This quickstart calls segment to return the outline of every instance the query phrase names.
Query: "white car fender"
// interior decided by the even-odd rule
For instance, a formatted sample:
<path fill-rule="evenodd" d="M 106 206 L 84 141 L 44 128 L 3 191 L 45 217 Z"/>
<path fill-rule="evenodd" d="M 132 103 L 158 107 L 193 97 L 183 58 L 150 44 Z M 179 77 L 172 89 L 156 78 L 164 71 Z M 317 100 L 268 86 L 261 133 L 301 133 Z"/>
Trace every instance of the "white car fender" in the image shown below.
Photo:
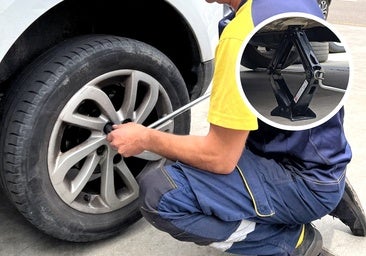
<path fill-rule="evenodd" d="M 14 43 L 29 26 L 42 15 L 62 1 L 63 0 L 28 0 L 24 1 L 14 0 L 0 0 L 0 30 L 1 34 L 0 41 L 0 62 Z M 209 4 L 203 0 L 167 0 L 165 1 L 178 10 L 187 21 L 199 43 L 201 57 L 202 61 L 207 61 L 213 58 L 214 48 L 216 46 L 218 38 L 218 30 L 217 26 L 218 22 L 223 16 L 223 10 L 222 5 L 216 4 Z"/>
<path fill-rule="evenodd" d="M 0 0 L 0 35 L 1 33 L 0 42 L 0 61 L 2 60 L 7 52 L 23 32 L 37 19 L 43 14 L 45 13 L 54 6 L 63 0 L 28 0 L 24 1 L 14 0 Z"/>
<path fill-rule="evenodd" d="M 214 50 L 218 41 L 218 24 L 219 20 L 223 18 L 224 13 L 224 9 L 222 4 L 212 3 L 208 3 L 203 0 L 171 0 L 166 2 L 170 3 L 174 7 L 188 20 L 194 34 L 199 42 L 200 49 L 201 53 L 201 57 L 202 61 L 205 61 L 213 59 Z M 186 3 L 191 2 L 188 4 Z"/>

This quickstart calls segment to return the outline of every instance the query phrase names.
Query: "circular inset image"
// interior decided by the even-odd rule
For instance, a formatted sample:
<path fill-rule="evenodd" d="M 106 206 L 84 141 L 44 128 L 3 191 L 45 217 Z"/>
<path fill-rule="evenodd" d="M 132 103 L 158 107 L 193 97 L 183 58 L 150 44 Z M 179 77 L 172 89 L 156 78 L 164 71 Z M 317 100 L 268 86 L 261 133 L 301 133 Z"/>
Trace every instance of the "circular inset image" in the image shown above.
<path fill-rule="evenodd" d="M 277 128 L 287 130 L 302 130 L 312 128 L 323 123 L 332 117 L 343 105 L 346 93 L 349 89 L 350 71 L 349 57 L 347 51 L 343 53 L 329 53 L 329 42 L 343 43 L 327 22 L 314 16 L 296 13 L 289 13 L 273 17 L 261 23 L 252 34 L 242 47 L 239 72 L 239 76 L 242 95 L 245 101 L 257 116 L 262 121 Z"/>

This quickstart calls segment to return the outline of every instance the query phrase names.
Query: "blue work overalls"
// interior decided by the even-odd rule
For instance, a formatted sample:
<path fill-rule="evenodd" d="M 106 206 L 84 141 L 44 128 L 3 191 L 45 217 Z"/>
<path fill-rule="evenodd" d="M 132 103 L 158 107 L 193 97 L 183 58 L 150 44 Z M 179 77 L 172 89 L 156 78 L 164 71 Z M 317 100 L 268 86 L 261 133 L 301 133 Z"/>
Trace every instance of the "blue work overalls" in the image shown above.
<path fill-rule="evenodd" d="M 332 211 L 341 199 L 344 189 L 346 166 L 351 159 L 351 151 L 343 132 L 343 107 L 335 116 L 320 126 L 308 130 L 298 131 L 283 131 L 259 122 L 259 129 L 250 133 L 246 146 L 235 170 L 230 175 L 220 175 L 197 169 L 180 162 L 176 162 L 156 170 L 151 170 L 139 176 L 141 206 L 140 208 L 143 215 L 152 225 L 180 240 L 194 242 L 200 245 L 209 245 L 227 252 L 244 255 L 291 255 L 299 238 L 302 225 L 322 217 Z M 276 14 L 287 12 L 303 12 L 322 16 L 315 0 L 253 0 L 252 17 L 255 25 Z"/>

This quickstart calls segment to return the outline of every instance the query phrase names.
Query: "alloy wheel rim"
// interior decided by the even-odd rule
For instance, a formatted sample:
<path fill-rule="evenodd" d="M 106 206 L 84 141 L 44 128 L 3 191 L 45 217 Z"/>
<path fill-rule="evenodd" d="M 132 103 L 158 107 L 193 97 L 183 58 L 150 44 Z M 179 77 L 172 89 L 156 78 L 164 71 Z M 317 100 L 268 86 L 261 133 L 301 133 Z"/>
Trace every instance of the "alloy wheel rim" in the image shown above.
<path fill-rule="evenodd" d="M 170 99 L 162 85 L 150 75 L 136 70 L 116 70 L 102 75 L 92 80 L 75 93 L 63 108 L 53 128 L 48 149 L 48 167 L 51 183 L 59 197 L 68 205 L 77 210 L 87 213 L 106 213 L 122 208 L 137 199 L 139 189 L 136 178 L 143 170 L 154 168 L 162 164 L 163 158 L 150 152 L 145 152 L 137 156 L 129 158 L 124 158 L 106 142 L 106 135 L 103 130 L 107 122 L 118 123 L 128 120 L 146 125 L 173 111 Z M 170 121 L 158 128 L 167 132 L 173 132 L 174 122 Z"/>

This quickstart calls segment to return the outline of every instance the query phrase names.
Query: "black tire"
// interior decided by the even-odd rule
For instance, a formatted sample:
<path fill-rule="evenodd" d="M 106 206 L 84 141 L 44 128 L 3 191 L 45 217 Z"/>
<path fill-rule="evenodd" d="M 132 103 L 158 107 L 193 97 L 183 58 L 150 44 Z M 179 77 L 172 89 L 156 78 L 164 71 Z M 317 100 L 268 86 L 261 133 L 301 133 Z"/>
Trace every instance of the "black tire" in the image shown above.
<path fill-rule="evenodd" d="M 269 64 L 270 64 L 274 54 L 275 50 L 260 50 L 259 51 L 260 47 L 256 47 L 248 44 L 245 49 L 241 61 L 241 65 L 250 69 L 264 68 L 268 68 Z M 315 55 L 320 63 L 324 62 L 328 60 L 329 50 L 329 44 L 326 42 L 310 42 Z M 283 66 L 283 69 L 291 65 L 300 63 L 300 59 L 298 54 L 296 50 L 291 50 L 288 58 Z"/>
<path fill-rule="evenodd" d="M 345 51 L 345 47 L 341 44 L 337 42 L 330 42 L 329 45 L 329 52 L 332 53 L 344 53 Z"/>
<path fill-rule="evenodd" d="M 30 65 L 11 86 L 3 106 L 2 129 L 0 140 L 0 162 L 1 178 L 8 196 L 21 213 L 35 226 L 49 235 L 64 240 L 80 242 L 98 240 L 117 234 L 125 227 L 141 218 L 138 208 L 138 184 L 136 179 L 140 173 L 163 164 L 165 160 L 158 156 L 149 154 L 123 159 L 107 144 L 103 130 L 106 121 L 119 122 L 130 120 L 148 125 L 190 101 L 183 79 L 177 69 L 167 57 L 157 50 L 144 43 L 124 38 L 100 35 L 91 35 L 66 41 L 44 54 L 34 63 Z M 190 119 L 190 112 L 188 111 L 160 129 L 170 132 L 185 134 L 189 133 Z"/>
<path fill-rule="evenodd" d="M 263 68 L 267 68 L 270 64 L 274 54 L 275 50 L 273 49 L 268 49 L 249 44 L 248 44 L 245 49 L 241 61 L 241 65 L 242 65 L 247 68 L 252 69 Z M 285 68 L 289 66 L 295 62 L 298 56 L 297 52 L 293 49 L 290 53 L 288 58 L 283 66 L 283 68 Z"/>
<path fill-rule="evenodd" d="M 329 56 L 329 43 L 327 42 L 310 42 L 311 45 L 315 55 L 317 58 L 319 63 L 322 63 L 327 61 Z"/>

